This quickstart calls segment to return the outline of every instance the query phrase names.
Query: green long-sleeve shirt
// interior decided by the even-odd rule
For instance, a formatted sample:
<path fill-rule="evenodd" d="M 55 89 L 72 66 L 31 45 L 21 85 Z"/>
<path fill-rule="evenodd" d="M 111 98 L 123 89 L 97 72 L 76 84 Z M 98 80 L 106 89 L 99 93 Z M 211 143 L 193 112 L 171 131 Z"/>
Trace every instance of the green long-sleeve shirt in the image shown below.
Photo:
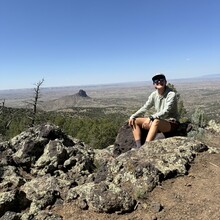
<path fill-rule="evenodd" d="M 164 119 L 175 118 L 177 121 L 178 119 L 177 100 L 176 93 L 172 91 L 169 87 L 166 87 L 166 89 L 163 95 L 159 95 L 157 90 L 151 93 L 151 94 L 148 98 L 147 102 L 135 113 L 133 115 L 132 114 L 130 118 L 136 118 L 144 115 L 148 109 L 149 110 L 151 107 L 155 107 L 156 113 L 152 115 L 155 119 L 156 118 Z"/>

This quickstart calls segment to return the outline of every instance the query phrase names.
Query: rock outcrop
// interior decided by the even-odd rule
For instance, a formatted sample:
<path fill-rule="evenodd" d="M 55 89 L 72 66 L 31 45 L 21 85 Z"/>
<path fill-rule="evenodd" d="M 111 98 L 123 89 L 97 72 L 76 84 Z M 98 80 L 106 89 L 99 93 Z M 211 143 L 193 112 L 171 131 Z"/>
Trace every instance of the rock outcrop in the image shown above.
<path fill-rule="evenodd" d="M 113 152 L 114 156 L 119 156 L 119 155 L 128 151 L 132 149 L 135 145 L 135 143 L 132 132 L 132 128 L 129 126 L 127 122 L 119 129 L 119 131 L 115 141 L 114 146 Z M 173 131 L 174 132 L 162 133 L 158 133 L 155 139 L 162 139 L 175 136 L 181 136 L 186 137 L 188 132 L 192 129 L 192 125 L 188 123 L 180 123 L 177 130 Z M 142 145 L 145 143 L 147 132 L 145 129 L 142 129 L 142 133 L 141 140 Z"/>
<path fill-rule="evenodd" d="M 153 190 L 155 186 L 165 179 L 186 174 L 192 162 L 196 155 L 209 149 L 204 144 L 195 140 L 185 137 L 174 137 L 161 140 L 157 140 L 143 146 L 138 150 L 128 150 L 118 156 L 114 154 L 114 145 L 102 150 L 95 150 L 88 147 L 84 143 L 65 134 L 59 127 L 50 124 L 47 124 L 31 128 L 7 142 L 0 143 L 0 219 L 50 219 L 59 220 L 63 217 L 49 211 L 51 207 L 57 204 L 73 203 L 82 209 L 88 209 L 100 212 L 105 212 L 109 213 L 116 212 L 121 213 L 133 211 L 140 199 L 146 198 L 149 192 Z"/>
<path fill-rule="evenodd" d="M 87 91 L 85 91 L 81 89 L 80 89 L 78 93 L 75 95 L 77 95 L 81 97 L 88 98 L 89 97 L 86 92 Z"/>

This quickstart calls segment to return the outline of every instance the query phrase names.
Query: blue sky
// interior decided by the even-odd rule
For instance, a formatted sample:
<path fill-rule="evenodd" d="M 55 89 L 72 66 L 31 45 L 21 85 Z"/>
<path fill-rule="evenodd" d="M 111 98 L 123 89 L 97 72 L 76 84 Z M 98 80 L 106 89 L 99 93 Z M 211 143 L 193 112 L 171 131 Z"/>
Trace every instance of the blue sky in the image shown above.
<path fill-rule="evenodd" d="M 155 72 L 163 72 L 170 79 L 194 77 L 209 74 L 220 74 L 220 0 L 215 0 L 0 0 L 0 89 L 30 88 L 44 77 L 44 87 L 115 83 L 119 82 L 148 81 Z"/>

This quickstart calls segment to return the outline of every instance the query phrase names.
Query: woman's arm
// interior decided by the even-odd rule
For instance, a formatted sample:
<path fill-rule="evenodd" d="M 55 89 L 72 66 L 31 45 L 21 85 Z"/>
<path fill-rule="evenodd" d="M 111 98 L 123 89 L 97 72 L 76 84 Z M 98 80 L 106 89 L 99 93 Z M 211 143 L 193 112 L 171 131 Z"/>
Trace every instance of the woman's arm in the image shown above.
<path fill-rule="evenodd" d="M 150 109 L 153 105 L 154 101 L 153 96 L 154 98 L 154 91 L 148 98 L 148 99 L 144 105 L 137 111 L 133 114 L 131 115 L 130 119 L 134 119 L 136 118 L 144 115 L 148 109 Z"/>

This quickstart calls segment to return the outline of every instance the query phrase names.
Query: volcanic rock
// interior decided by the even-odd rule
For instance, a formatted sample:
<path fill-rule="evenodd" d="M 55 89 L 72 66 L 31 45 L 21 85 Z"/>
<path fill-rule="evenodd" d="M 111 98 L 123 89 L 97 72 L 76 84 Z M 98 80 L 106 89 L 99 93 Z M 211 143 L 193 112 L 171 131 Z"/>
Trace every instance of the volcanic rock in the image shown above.
<path fill-rule="evenodd" d="M 12 219 L 62 219 L 62 217 L 48 211 L 51 206 L 62 203 L 71 203 L 76 205 L 83 210 L 86 209 L 102 212 L 111 213 L 115 212 L 119 213 L 132 212 L 140 201 L 140 199 L 146 198 L 153 189 L 164 180 L 178 176 L 187 174 L 189 168 L 191 163 L 197 155 L 208 150 L 207 146 L 200 142 L 187 137 L 175 137 L 157 140 L 144 145 L 139 150 L 128 150 L 125 152 L 121 152 L 118 156 L 113 153 L 114 145 L 102 150 L 96 150 L 92 149 L 81 141 L 67 135 L 57 126 L 50 124 L 45 124 L 28 129 L 7 142 L 0 143 L 0 177 L 1 181 L 0 186 L 0 219 L 6 219 L 10 217 Z"/>

